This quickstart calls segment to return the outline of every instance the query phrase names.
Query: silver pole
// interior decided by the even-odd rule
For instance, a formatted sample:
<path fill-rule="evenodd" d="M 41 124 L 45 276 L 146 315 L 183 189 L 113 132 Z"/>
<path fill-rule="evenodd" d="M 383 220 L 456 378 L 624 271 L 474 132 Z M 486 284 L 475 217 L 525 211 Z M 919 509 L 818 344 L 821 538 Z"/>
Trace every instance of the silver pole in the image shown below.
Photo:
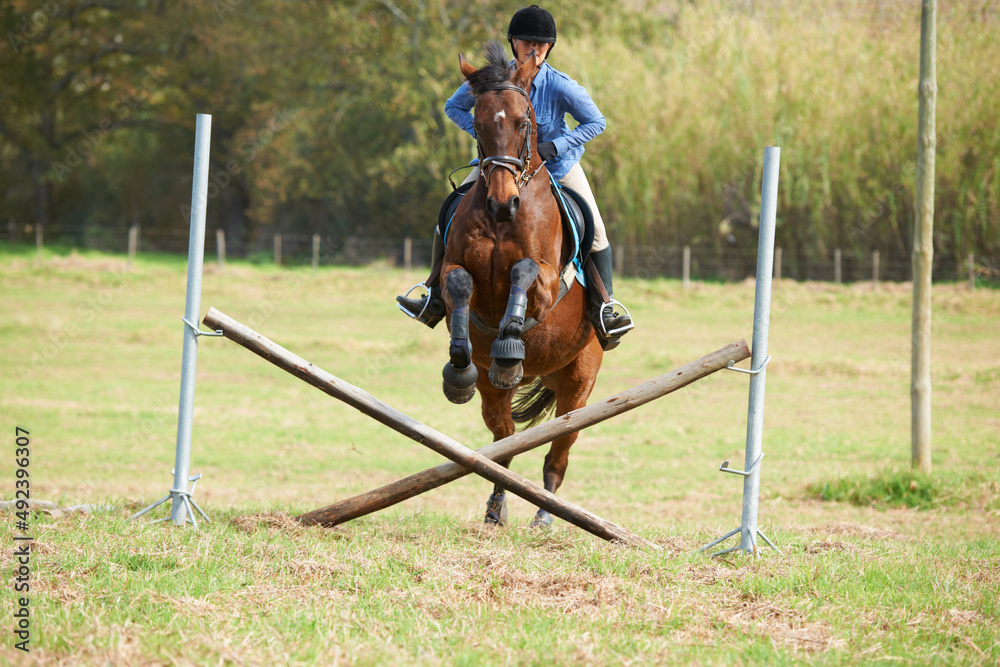
<path fill-rule="evenodd" d="M 203 264 L 205 226 L 208 187 L 211 126 L 211 115 L 198 113 L 196 123 L 194 165 L 190 220 L 189 247 L 183 352 L 179 412 L 173 486 L 171 493 L 173 499 L 171 517 L 174 525 L 183 525 L 188 515 L 187 500 L 188 488 L 198 340 Z"/>
<path fill-rule="evenodd" d="M 756 553 L 756 539 L 758 532 L 758 507 L 761 467 L 766 371 L 765 361 L 768 353 L 768 337 L 771 295 L 777 195 L 780 155 L 780 147 L 765 147 L 756 277 L 756 289 L 752 346 L 751 369 L 758 370 L 750 379 L 745 465 L 750 474 L 744 477 L 741 541 L 741 549 L 746 553 Z"/>

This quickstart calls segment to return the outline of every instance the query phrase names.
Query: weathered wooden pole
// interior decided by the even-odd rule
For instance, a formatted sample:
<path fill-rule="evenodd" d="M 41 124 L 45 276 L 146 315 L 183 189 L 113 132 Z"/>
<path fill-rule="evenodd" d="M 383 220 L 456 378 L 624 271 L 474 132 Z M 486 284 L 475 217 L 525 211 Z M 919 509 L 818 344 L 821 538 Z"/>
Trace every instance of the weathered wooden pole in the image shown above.
<path fill-rule="evenodd" d="M 225 233 L 222 228 L 217 228 L 216 232 L 217 254 L 217 265 L 219 269 L 223 269 L 225 265 L 226 254 Z"/>
<path fill-rule="evenodd" d="M 837 248 L 834 255 L 834 281 L 837 285 L 842 283 L 842 253 L 841 249 Z"/>
<path fill-rule="evenodd" d="M 273 242 L 274 248 L 274 264 L 279 267 L 282 263 L 282 235 L 279 233 L 275 233 Z"/>
<path fill-rule="evenodd" d="M 43 260 L 42 259 L 44 239 L 44 232 L 43 230 L 44 226 L 41 222 L 35 225 L 36 239 L 36 249 L 35 266 L 41 266 Z"/>
<path fill-rule="evenodd" d="M 312 267 L 315 271 L 319 267 L 320 253 L 320 244 L 321 238 L 319 234 L 314 233 L 312 237 Z"/>
<path fill-rule="evenodd" d="M 779 246 L 774 249 L 774 265 L 773 269 L 774 273 L 774 280 L 782 280 L 782 248 Z"/>
<path fill-rule="evenodd" d="M 686 289 L 690 287 L 690 277 L 691 255 L 691 250 L 689 245 L 684 245 L 682 253 L 682 286 Z"/>
<path fill-rule="evenodd" d="M 750 349 L 742 339 L 686 365 L 602 401 L 584 407 L 490 444 L 478 450 L 480 454 L 494 461 L 516 456 L 571 433 L 581 430 L 662 397 L 726 367 L 730 361 L 738 362 L 750 357 Z M 389 507 L 470 474 L 469 470 L 455 463 L 446 463 L 390 484 L 299 516 L 297 520 L 308 525 L 316 524 L 334 526 Z"/>
<path fill-rule="evenodd" d="M 129 228 L 128 245 L 128 265 L 129 269 L 133 268 L 135 257 L 137 253 L 139 238 L 139 225 L 134 224 Z"/>
<path fill-rule="evenodd" d="M 921 28 L 917 180 L 916 187 L 916 220 L 912 251 L 913 295 L 911 340 L 912 346 L 911 373 L 911 461 L 914 468 L 925 474 L 931 474 L 931 330 L 934 198 L 936 134 L 935 124 L 936 89 L 936 0 L 923 0 Z"/>
<path fill-rule="evenodd" d="M 880 250 L 874 250 L 872 257 L 872 274 L 873 286 L 875 290 L 878 290 L 880 277 Z"/>
<path fill-rule="evenodd" d="M 358 388 L 317 367 L 222 313 L 212 307 L 204 319 L 206 324 L 222 331 L 224 335 L 277 366 L 400 433 L 422 444 L 490 481 L 561 518 L 603 539 L 622 542 L 636 546 L 660 548 L 647 540 L 562 499 L 480 454 L 384 403 Z"/>

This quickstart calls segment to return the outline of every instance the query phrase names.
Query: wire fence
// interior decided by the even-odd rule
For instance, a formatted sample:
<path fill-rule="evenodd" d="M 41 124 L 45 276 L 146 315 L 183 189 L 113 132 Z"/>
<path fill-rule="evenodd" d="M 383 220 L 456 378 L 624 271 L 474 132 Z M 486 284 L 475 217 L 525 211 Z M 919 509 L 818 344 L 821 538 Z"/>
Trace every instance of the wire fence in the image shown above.
<path fill-rule="evenodd" d="M 357 266 L 381 263 L 417 271 L 430 270 L 431 240 L 421 239 L 376 238 L 359 236 L 339 237 L 315 234 L 280 234 L 243 238 L 227 236 L 220 230 L 207 233 L 205 245 L 206 261 L 224 262 L 228 258 L 236 258 L 254 263 L 290 266 Z M 702 281 L 740 281 L 755 276 L 756 248 L 724 248 L 621 244 L 613 246 L 615 270 L 621 276 L 644 278 L 665 278 Z M 7 242 L 13 246 L 34 244 L 39 249 L 47 242 L 84 249 L 116 253 L 157 253 L 186 255 L 188 250 L 188 230 L 91 227 L 81 229 L 49 225 L 43 230 L 33 225 L 9 226 L 6 231 Z M 909 258 L 881 258 L 879 251 L 861 254 L 850 254 L 835 250 L 825 257 L 784 248 L 775 248 L 775 277 L 795 280 L 846 283 L 878 281 L 905 282 L 911 280 L 912 270 Z M 934 281 L 963 281 L 1000 285 L 1000 257 L 979 256 L 962 258 L 936 253 L 933 270 Z"/>

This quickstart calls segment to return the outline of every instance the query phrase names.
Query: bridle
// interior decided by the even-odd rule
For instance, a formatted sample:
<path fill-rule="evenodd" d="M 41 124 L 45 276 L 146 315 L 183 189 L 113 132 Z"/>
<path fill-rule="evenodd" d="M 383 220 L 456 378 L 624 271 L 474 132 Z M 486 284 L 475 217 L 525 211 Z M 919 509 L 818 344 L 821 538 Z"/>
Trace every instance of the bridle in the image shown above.
<path fill-rule="evenodd" d="M 510 171 L 515 179 L 515 184 L 518 189 L 523 188 L 540 169 L 544 162 L 533 172 L 528 172 L 532 156 L 531 145 L 532 124 L 530 119 L 527 123 L 527 130 L 523 144 L 517 156 L 503 155 L 484 157 L 482 145 L 477 136 L 477 148 L 479 160 L 480 173 L 488 188 L 493 173 L 497 167 Z M 500 84 L 486 92 L 494 92 L 509 90 L 520 93 L 530 105 L 528 94 L 523 88 L 512 84 Z"/>

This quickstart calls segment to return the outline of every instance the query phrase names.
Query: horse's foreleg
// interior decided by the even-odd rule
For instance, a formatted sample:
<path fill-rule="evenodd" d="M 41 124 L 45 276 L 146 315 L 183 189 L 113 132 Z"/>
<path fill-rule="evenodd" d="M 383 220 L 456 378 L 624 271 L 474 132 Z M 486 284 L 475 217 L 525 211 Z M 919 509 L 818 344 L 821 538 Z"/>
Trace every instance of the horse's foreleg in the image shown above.
<path fill-rule="evenodd" d="M 492 386 L 490 382 L 481 379 L 478 383 L 480 389 L 482 401 L 482 415 L 484 422 L 492 433 L 495 441 L 508 437 L 514 433 L 515 427 L 511 413 L 511 402 L 515 389 L 498 389 Z M 506 524 L 507 514 L 507 501 L 505 489 L 495 485 L 493 492 L 488 499 L 484 523 L 500 525 Z M 503 466 L 508 468 L 512 459 L 508 458 L 497 462 Z"/>
<path fill-rule="evenodd" d="M 448 400 L 457 404 L 467 403 L 475 394 L 478 372 L 472 361 L 472 348 L 469 339 L 469 311 L 470 301 L 473 291 L 473 280 L 468 272 L 459 267 L 451 270 L 447 275 L 445 283 L 448 298 L 452 305 L 449 322 L 451 334 L 449 352 L 450 360 L 443 368 L 443 391 Z"/>
<path fill-rule="evenodd" d="M 511 290 L 505 314 L 499 326 L 499 333 L 491 348 L 492 363 L 489 374 L 490 380 L 495 387 L 502 389 L 508 389 L 516 387 L 522 379 L 523 371 L 522 362 L 525 357 L 525 347 L 521 338 L 524 329 L 528 297 L 526 293 L 539 274 L 539 266 L 530 258 L 523 258 L 513 265 L 511 273 Z"/>

